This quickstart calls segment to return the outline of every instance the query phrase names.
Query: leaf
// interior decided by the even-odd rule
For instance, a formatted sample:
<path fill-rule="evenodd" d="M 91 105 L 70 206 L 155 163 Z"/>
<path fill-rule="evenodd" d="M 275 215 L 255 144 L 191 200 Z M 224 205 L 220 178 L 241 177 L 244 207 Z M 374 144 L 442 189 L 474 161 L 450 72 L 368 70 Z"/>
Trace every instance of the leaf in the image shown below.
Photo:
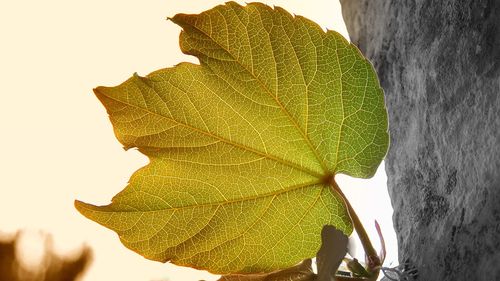
<path fill-rule="evenodd" d="M 127 148 L 136 147 L 150 159 L 150 163 L 132 175 L 127 187 L 113 198 L 112 203 L 106 206 L 94 206 L 76 200 L 76 208 L 85 216 L 117 232 L 124 245 L 149 259 L 208 270 L 217 274 L 270 272 L 292 266 L 303 260 L 314 256 L 320 245 L 320 235 L 323 225 L 332 225 L 348 235 L 352 232 L 352 225 L 340 196 L 329 189 L 329 183 L 337 172 L 363 178 L 372 177 L 388 147 L 387 120 L 382 91 L 372 67 L 357 49 L 336 32 L 323 30 L 316 24 L 300 16 L 292 16 L 284 10 L 254 3 L 242 7 L 232 1 L 197 15 L 179 14 L 170 19 L 183 28 L 180 38 L 182 52 L 198 57 L 201 65 L 184 63 L 154 72 L 143 78 L 136 74 L 117 87 L 98 87 L 93 91 L 106 108 L 118 139 Z"/>
<path fill-rule="evenodd" d="M 317 258 L 318 274 L 317 281 L 331 281 L 335 280 L 335 275 L 341 263 L 347 252 L 348 238 L 346 235 L 332 226 L 327 225 L 323 227 L 321 235 L 322 243 L 320 248 L 316 256 Z"/>
<path fill-rule="evenodd" d="M 311 259 L 307 259 L 297 265 L 290 268 L 285 269 L 270 273 L 264 274 L 235 275 L 230 275 L 222 276 L 218 281 L 316 281 L 316 275 L 313 271 L 311 265 L 312 264 Z"/>
<path fill-rule="evenodd" d="M 379 237 L 381 248 L 380 252 L 379 253 L 380 260 L 380 264 L 383 264 L 386 256 L 386 247 L 385 242 L 380 226 L 376 220 L 375 221 L 375 226 Z"/>
<path fill-rule="evenodd" d="M 352 273 L 355 277 L 362 277 L 369 278 L 373 276 L 373 274 L 367 271 L 363 265 L 355 258 L 352 259 L 346 258 L 346 263 L 347 267 Z"/>

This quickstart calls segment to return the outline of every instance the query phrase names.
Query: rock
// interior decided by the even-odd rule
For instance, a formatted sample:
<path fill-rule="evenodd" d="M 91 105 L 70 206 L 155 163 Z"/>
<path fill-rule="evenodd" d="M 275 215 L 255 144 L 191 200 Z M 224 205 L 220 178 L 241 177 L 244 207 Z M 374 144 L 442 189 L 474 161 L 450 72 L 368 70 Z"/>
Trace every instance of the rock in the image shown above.
<path fill-rule="evenodd" d="M 456 280 L 492 281 L 500 279 L 500 0 L 429 1 L 341 0 L 344 18 L 352 41 L 373 63 L 385 91 L 390 123 L 391 145 L 385 162 L 390 196 L 394 210 L 393 219 L 398 240 L 400 262 L 408 261 L 420 271 L 417 280 L 431 281 Z"/>

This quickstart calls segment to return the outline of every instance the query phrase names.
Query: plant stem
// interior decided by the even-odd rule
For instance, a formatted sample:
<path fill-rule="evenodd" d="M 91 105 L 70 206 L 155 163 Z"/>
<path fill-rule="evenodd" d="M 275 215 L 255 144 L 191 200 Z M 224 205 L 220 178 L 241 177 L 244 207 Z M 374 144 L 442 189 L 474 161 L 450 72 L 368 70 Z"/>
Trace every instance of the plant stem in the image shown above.
<path fill-rule="evenodd" d="M 359 218 L 348 200 L 335 181 L 332 176 L 329 183 L 332 190 L 341 196 L 344 201 L 351 219 L 354 227 L 360 239 L 365 252 L 368 258 L 368 270 L 378 275 L 379 269 L 381 265 L 380 259 L 371 242 Z"/>

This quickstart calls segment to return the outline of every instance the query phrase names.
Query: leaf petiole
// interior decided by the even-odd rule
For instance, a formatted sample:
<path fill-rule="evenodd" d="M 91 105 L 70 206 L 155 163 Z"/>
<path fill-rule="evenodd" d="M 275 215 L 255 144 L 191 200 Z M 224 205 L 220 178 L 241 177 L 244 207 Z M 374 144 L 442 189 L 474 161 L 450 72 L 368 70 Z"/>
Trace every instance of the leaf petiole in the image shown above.
<path fill-rule="evenodd" d="M 368 272 L 373 275 L 369 280 L 375 280 L 378 276 L 380 270 L 381 262 L 380 258 L 374 248 L 366 231 L 359 218 L 354 210 L 352 206 L 332 176 L 329 181 L 329 185 L 332 190 L 333 191 L 340 195 L 342 199 L 343 199 L 354 227 L 362 244 L 364 250 L 366 254 L 367 260 Z"/>

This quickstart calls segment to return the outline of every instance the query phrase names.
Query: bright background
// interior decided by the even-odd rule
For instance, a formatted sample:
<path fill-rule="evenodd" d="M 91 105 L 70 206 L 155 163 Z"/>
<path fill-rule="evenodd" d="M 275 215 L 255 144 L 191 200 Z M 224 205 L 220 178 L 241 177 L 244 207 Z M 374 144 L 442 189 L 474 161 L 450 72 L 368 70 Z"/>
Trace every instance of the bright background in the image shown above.
<path fill-rule="evenodd" d="M 83 243 L 90 245 L 94 252 L 94 260 L 83 280 L 87 281 L 114 280 L 128 281 L 153 280 L 216 280 L 215 275 L 147 260 L 123 247 L 115 233 L 84 218 L 73 207 L 74 199 L 100 204 L 107 204 L 114 194 L 123 189 L 132 173 L 147 162 L 144 156 L 133 150 L 125 152 L 115 138 L 104 108 L 92 93 L 92 88 L 101 85 L 115 85 L 125 80 L 134 72 L 144 75 L 156 69 L 172 66 L 182 61 L 197 61 L 181 54 L 178 45 L 179 27 L 165 19 L 178 13 L 198 13 L 225 1 L 205 0 L 156 0 L 152 1 L 98 0 L 27 0 L 7 1 L 1 0 L 0 6 L 0 231 L 12 233 L 19 229 L 42 230 L 53 234 L 57 252 L 63 253 L 76 249 Z M 339 176 L 339 183 L 358 212 L 376 245 L 378 240 L 373 224 L 375 217 L 380 223 L 385 235 L 389 254 L 386 263 L 397 262 L 397 249 L 395 235 L 392 229 L 392 211 L 386 188 L 386 177 L 382 165 L 375 177 L 369 180 L 357 180 Z M 262 2 L 281 6 L 293 13 L 308 17 L 325 28 L 336 30 L 347 37 L 338 1 L 286 0 Z M 37 247 L 31 242 L 32 247 L 25 250 L 32 258 L 36 257 Z M 364 260 L 360 245 L 357 251 L 359 258 Z"/>

